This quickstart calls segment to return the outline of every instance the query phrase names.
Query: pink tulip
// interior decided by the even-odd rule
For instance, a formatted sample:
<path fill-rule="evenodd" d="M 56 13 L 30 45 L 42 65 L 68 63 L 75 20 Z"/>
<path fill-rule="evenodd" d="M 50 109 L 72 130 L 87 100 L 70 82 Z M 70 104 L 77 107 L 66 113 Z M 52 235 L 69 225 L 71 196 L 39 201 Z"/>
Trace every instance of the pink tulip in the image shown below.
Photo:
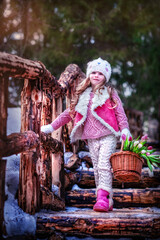
<path fill-rule="evenodd" d="M 151 153 L 147 152 L 146 155 L 149 156 L 150 154 Z"/>
<path fill-rule="evenodd" d="M 132 136 L 130 136 L 129 139 L 129 141 L 132 141 Z"/>
<path fill-rule="evenodd" d="M 144 136 L 145 140 L 149 139 L 148 138 L 148 135 L 146 133 Z"/>
<path fill-rule="evenodd" d="M 147 146 L 149 147 L 146 149 L 151 150 L 154 148 L 152 146 Z"/>
<path fill-rule="evenodd" d="M 148 135 L 146 134 L 143 136 L 142 136 L 141 140 L 144 141 L 146 141 L 148 139 Z"/>
<path fill-rule="evenodd" d="M 143 141 L 145 141 L 145 137 L 143 135 L 141 139 Z"/>
<path fill-rule="evenodd" d="M 122 134 L 122 140 L 125 141 L 126 139 L 126 135 L 124 134 Z"/>

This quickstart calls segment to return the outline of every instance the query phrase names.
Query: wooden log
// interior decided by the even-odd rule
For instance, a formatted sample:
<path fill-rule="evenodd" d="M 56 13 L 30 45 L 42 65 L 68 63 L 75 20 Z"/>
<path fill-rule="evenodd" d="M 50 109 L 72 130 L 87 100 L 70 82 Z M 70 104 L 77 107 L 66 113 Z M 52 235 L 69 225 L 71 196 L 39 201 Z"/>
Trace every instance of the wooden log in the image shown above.
<path fill-rule="evenodd" d="M 66 162 L 68 163 L 64 165 L 65 168 L 72 171 L 80 167 L 81 165 L 81 160 L 78 156 L 77 154 L 73 154 L 70 158 L 68 162 Z"/>
<path fill-rule="evenodd" d="M 54 191 L 55 186 L 58 190 L 58 194 L 60 198 L 61 197 L 63 200 L 65 197 L 64 180 L 64 157 L 62 153 L 55 153 L 57 154 L 52 154 L 52 190 Z"/>
<path fill-rule="evenodd" d="M 11 154 L 18 154 L 18 153 L 27 151 L 32 149 L 38 146 L 39 142 L 39 138 L 36 134 L 35 132 L 31 131 L 27 131 L 23 133 L 14 133 L 7 136 L 5 140 L 1 140 L 0 138 L 0 155 L 1 157 L 13 155 Z"/>
<path fill-rule="evenodd" d="M 152 187 L 156 187 L 160 185 L 160 170 L 158 169 L 154 169 L 153 172 L 153 177 L 149 176 L 149 173 L 148 168 L 143 168 L 142 170 L 140 183 L 138 182 L 122 183 L 113 178 L 113 187 L 116 188 L 141 188 Z M 72 173 L 76 175 L 76 178 L 78 174 L 79 176 L 79 180 L 76 184 L 81 188 L 95 188 L 94 172 L 93 171 L 89 171 L 83 170 L 81 171 L 77 171 L 74 173 Z"/>
<path fill-rule="evenodd" d="M 59 153 L 52 154 L 52 188 L 53 188 L 57 187 L 59 190 L 59 196 L 63 199 L 65 198 L 64 179 L 64 157 L 62 151 Z M 52 121 L 56 119 L 62 112 L 63 108 L 63 97 L 56 98 L 58 99 L 53 98 L 52 103 Z M 60 127 L 60 128 L 53 132 L 51 135 L 53 138 L 59 140 L 57 141 L 62 141 L 62 127 Z"/>
<path fill-rule="evenodd" d="M 85 75 L 78 66 L 79 65 L 73 64 L 69 64 L 71 65 L 68 65 L 62 74 L 61 74 L 59 79 L 58 82 L 63 88 L 67 88 L 67 89 L 73 85 L 75 86 L 74 82 L 76 82 L 76 84 L 82 81 L 85 77 Z"/>
<path fill-rule="evenodd" d="M 42 208 L 46 209 L 50 209 L 56 211 L 64 210 L 65 208 L 65 204 L 64 200 L 57 195 L 56 195 L 51 191 L 47 188 L 43 186 L 41 186 L 40 191 L 41 189 L 42 203 L 41 208 L 44 209 Z"/>
<path fill-rule="evenodd" d="M 40 201 L 40 177 L 38 173 L 41 168 L 39 167 L 40 151 L 40 144 L 35 148 L 25 153 L 22 153 L 20 159 L 20 164 L 19 185 L 18 202 L 20 207 L 27 213 L 33 214 L 40 209 L 41 202 Z M 31 130 L 40 135 L 41 114 L 42 108 L 42 96 L 41 91 L 36 88 L 38 85 L 38 80 L 34 82 L 28 81 L 30 80 L 25 79 L 24 83 L 24 87 L 21 96 L 21 132 Z"/>
<path fill-rule="evenodd" d="M 64 188 L 65 186 L 65 191 L 70 190 L 71 190 L 74 184 L 77 184 L 78 180 L 79 182 L 80 175 L 75 173 L 76 172 L 72 172 L 64 170 L 64 177 L 65 175 L 64 180 L 64 185 L 65 183 Z"/>
<path fill-rule="evenodd" d="M 67 66 L 65 70 L 60 76 L 59 80 L 58 81 L 61 86 L 66 89 L 65 100 L 66 105 L 65 108 L 70 108 L 71 100 L 75 99 L 76 95 L 75 94 L 76 88 L 79 84 L 85 77 L 85 75 L 81 70 L 76 64 L 71 64 Z M 72 130 L 73 126 L 73 121 L 70 121 L 70 122 L 66 124 L 67 125 L 63 127 L 63 141 L 65 145 L 65 151 L 74 151 L 75 154 L 78 146 L 77 144 L 74 144 L 74 147 L 70 142 L 69 136 Z M 75 152 L 74 150 L 75 148 Z"/>
<path fill-rule="evenodd" d="M 5 138 L 6 134 L 7 122 L 7 110 L 8 94 L 8 77 L 5 73 L 3 76 L 1 72 L 0 74 L 0 139 L 1 139 Z"/>
<path fill-rule="evenodd" d="M 160 207 L 160 188 L 147 188 L 145 189 L 113 189 L 113 193 L 114 207 L 118 208 L 127 207 L 151 207 L 155 206 L 156 207 Z M 66 205 L 70 206 L 79 207 L 92 207 L 96 200 L 95 190 L 87 189 L 83 190 L 78 190 L 70 191 L 66 192 Z"/>
<path fill-rule="evenodd" d="M 124 209 L 115 209 L 111 212 L 105 213 L 94 212 L 93 210 L 86 210 L 59 212 L 60 213 L 54 212 L 46 213 L 44 212 L 38 213 L 37 220 L 37 229 L 36 233 L 37 237 L 46 237 L 53 234 L 57 231 L 67 235 L 82 237 L 90 236 L 95 237 L 113 237 L 138 237 L 155 238 L 160 237 L 160 212 L 149 208 L 139 209 L 126 208 Z"/>
<path fill-rule="evenodd" d="M 45 68 L 40 62 L 22 58 L 18 56 L 11 54 L 6 53 L 4 52 L 0 52 L 0 73 L 2 74 L 6 73 L 9 77 L 10 76 L 17 78 L 21 78 L 22 79 L 27 78 L 31 80 L 34 79 L 34 80 L 43 75 L 44 75 L 44 71 L 46 76 L 48 75 L 49 79 L 51 77 L 51 73 L 46 69 Z"/>
<path fill-rule="evenodd" d="M 35 214 L 35 212 L 40 210 L 40 184 L 39 177 L 36 170 L 36 161 L 32 161 L 37 159 L 37 155 L 36 148 L 34 152 L 33 151 L 24 153 L 21 154 L 20 169 L 19 177 L 20 181 L 18 192 L 18 203 L 19 205 L 23 210 L 24 211 L 31 214 Z"/>
<path fill-rule="evenodd" d="M 44 64 L 39 61 L 34 61 L 27 59 L 25 59 L 15 55 L 6 53 L 4 52 L 0 52 L 0 74 L 5 75 L 3 74 L 13 77 L 21 79 L 25 79 L 34 80 L 40 79 L 39 82 L 38 86 L 42 85 L 41 82 L 42 78 L 43 80 L 43 87 L 44 89 L 48 89 L 52 87 L 54 91 L 54 97 L 59 97 L 60 95 L 64 95 L 65 91 L 57 81 L 55 77 L 48 71 L 44 65 Z"/>
<path fill-rule="evenodd" d="M 0 159 L 0 237 L 2 237 L 3 233 L 5 233 L 4 217 L 4 204 L 6 199 L 5 192 L 5 179 L 6 167 L 6 163 L 7 161 L 3 159 L 4 160 Z"/>
<path fill-rule="evenodd" d="M 54 98 L 53 97 L 52 104 L 52 120 L 50 121 L 53 121 L 61 114 L 63 110 L 62 111 L 63 99 L 64 98 L 60 97 L 56 99 Z M 63 140 L 62 139 L 62 127 L 60 127 L 60 128 L 53 132 L 51 135 L 53 138 L 58 140 L 59 141 Z"/>
<path fill-rule="evenodd" d="M 40 184 L 48 189 L 48 191 L 51 191 L 52 187 L 52 157 L 51 153 L 53 152 L 56 153 L 63 150 L 62 144 L 55 139 L 52 138 L 49 134 L 41 133 L 40 132 L 41 144 L 41 155 L 38 160 L 37 163 L 38 169 L 38 173 L 40 177 Z M 41 117 L 41 125 L 45 125 L 51 123 L 52 119 L 52 100 L 50 97 L 52 94 L 52 89 L 50 88 L 43 92 L 42 96 L 42 100 Z"/>
<path fill-rule="evenodd" d="M 3 74 L 3 76 L 0 72 L 0 139 L 2 139 L 2 141 L 6 138 L 7 122 L 7 112 L 8 94 L 8 76 L 7 74 Z M 4 212 L 5 194 L 5 175 L 6 165 L 6 161 L 1 159 L 1 156 L 0 159 L 0 239 L 4 233 L 5 234 L 4 216 Z"/>
<path fill-rule="evenodd" d="M 52 107 L 52 102 L 50 97 L 51 93 L 51 89 L 49 89 L 45 92 L 40 91 L 36 86 L 38 86 L 38 80 L 33 83 L 28 80 L 25 80 L 23 90 L 21 96 L 21 105 L 22 107 L 21 112 L 21 116 L 22 122 L 21 131 L 30 129 L 34 131 L 40 135 L 41 146 L 39 145 L 32 151 L 25 154 L 21 154 L 20 175 L 19 200 L 19 204 L 23 210 L 32 214 L 39 210 L 40 206 L 44 204 L 40 201 L 45 199 L 40 197 L 40 184 L 48 189 L 50 192 L 52 188 L 52 159 L 51 152 L 58 153 L 56 152 L 63 151 L 63 147 L 61 143 L 55 139 L 52 139 L 49 135 L 42 133 L 40 134 L 40 126 L 46 124 L 50 123 L 52 115 L 51 113 Z M 32 169 L 32 172 L 29 170 Z"/>
<path fill-rule="evenodd" d="M 59 153 L 59 152 L 63 153 L 63 146 L 62 142 L 58 141 L 58 140 L 53 138 L 49 135 L 44 133 L 41 133 L 41 139 L 40 137 L 41 141 L 42 147 L 45 151 L 46 152 Z"/>
<path fill-rule="evenodd" d="M 1 140 L 0 138 L 0 156 L 3 157 L 9 156 L 13 154 L 17 154 L 23 152 L 27 152 L 25 151 L 31 150 L 38 146 L 41 140 L 41 145 L 45 152 L 50 152 L 50 151 L 54 153 L 61 152 L 63 152 L 63 147 L 62 143 L 53 138 L 49 135 L 44 133 L 41 133 L 41 137 L 38 136 L 35 132 L 31 131 L 26 131 L 22 133 L 14 133 L 7 136 L 5 140 Z"/>

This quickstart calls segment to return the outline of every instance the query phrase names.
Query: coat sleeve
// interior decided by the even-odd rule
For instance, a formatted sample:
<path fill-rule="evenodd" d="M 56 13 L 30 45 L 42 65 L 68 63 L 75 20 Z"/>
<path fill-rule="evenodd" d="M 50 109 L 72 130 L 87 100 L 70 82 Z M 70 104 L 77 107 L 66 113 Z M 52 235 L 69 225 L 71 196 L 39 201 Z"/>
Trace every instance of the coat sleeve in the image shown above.
<path fill-rule="evenodd" d="M 115 109 L 115 113 L 117 121 L 120 131 L 121 131 L 125 128 L 129 129 L 129 127 L 128 120 L 123 107 L 121 100 L 118 95 L 117 91 L 114 90 L 112 94 L 112 97 L 115 103 L 116 101 L 117 105 L 114 109 Z"/>
<path fill-rule="evenodd" d="M 58 130 L 57 129 L 71 121 L 72 119 L 69 113 L 69 108 L 67 109 L 58 116 L 51 124 L 51 126 L 52 126 L 54 130 Z"/>

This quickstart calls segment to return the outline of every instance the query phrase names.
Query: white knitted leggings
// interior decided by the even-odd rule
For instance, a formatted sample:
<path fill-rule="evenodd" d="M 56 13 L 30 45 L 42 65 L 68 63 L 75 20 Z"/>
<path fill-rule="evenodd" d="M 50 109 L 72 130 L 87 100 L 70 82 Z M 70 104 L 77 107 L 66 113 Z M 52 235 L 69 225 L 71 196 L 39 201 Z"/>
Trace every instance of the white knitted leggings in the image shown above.
<path fill-rule="evenodd" d="M 117 142 L 117 138 L 113 135 L 110 135 L 96 139 L 88 139 L 88 144 L 89 150 L 91 157 L 93 165 L 95 178 L 96 190 L 101 189 L 108 191 L 112 196 L 112 176 L 110 160 L 109 160 L 112 153 L 115 152 Z"/>

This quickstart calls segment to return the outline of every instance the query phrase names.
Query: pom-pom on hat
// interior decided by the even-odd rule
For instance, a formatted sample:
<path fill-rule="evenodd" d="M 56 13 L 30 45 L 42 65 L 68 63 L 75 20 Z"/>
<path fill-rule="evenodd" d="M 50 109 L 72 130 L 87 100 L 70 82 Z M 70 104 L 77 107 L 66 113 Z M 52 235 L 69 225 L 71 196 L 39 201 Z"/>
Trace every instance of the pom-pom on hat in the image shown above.
<path fill-rule="evenodd" d="M 92 61 L 88 62 L 87 67 L 86 76 L 89 77 L 89 75 L 93 72 L 97 71 L 102 73 L 105 77 L 107 82 L 109 81 L 111 74 L 111 66 L 108 61 L 101 59 L 103 58 L 99 58 L 97 59 L 96 59 Z"/>

